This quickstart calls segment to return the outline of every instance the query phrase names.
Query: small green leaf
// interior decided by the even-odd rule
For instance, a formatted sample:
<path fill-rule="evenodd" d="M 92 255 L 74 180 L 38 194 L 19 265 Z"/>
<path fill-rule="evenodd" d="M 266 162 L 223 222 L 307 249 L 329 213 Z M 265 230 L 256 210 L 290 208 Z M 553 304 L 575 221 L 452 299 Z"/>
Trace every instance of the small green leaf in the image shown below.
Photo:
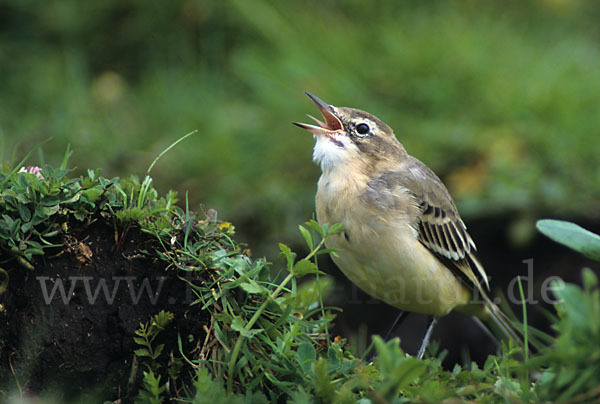
<path fill-rule="evenodd" d="M 317 255 L 326 254 L 331 254 L 333 255 L 337 253 L 335 252 L 339 250 L 335 248 L 322 248 L 316 253 Z"/>
<path fill-rule="evenodd" d="M 302 259 L 297 262 L 294 266 L 292 271 L 297 278 L 299 278 L 309 274 L 315 274 L 320 272 L 317 267 L 314 263 L 306 259 Z"/>
<path fill-rule="evenodd" d="M 280 251 L 281 251 L 281 255 L 285 258 L 288 271 L 291 271 L 294 261 L 296 257 L 296 253 L 292 252 L 290 248 L 286 245 L 282 243 L 279 243 Z"/>
<path fill-rule="evenodd" d="M 325 232 L 324 227 L 328 226 L 326 225 L 328 224 L 323 225 L 325 226 L 323 227 L 317 222 L 313 219 L 311 219 L 311 220 L 304 223 L 310 228 L 317 232 L 319 234 L 324 238 L 326 233 Z"/>
<path fill-rule="evenodd" d="M 52 195 L 46 195 L 41 199 L 40 203 L 41 205 L 46 207 L 58 205 L 60 201 L 58 196 Z"/>
<path fill-rule="evenodd" d="M 30 222 L 25 222 L 21 227 L 21 231 L 22 233 L 26 233 L 30 231 L 33 226 L 34 225 Z"/>
<path fill-rule="evenodd" d="M 28 256 L 30 259 L 31 255 L 43 255 L 44 253 L 42 249 L 38 248 L 27 248 L 24 252 L 24 254 Z"/>
<path fill-rule="evenodd" d="M 91 188 L 84 191 L 83 190 L 83 195 L 85 195 L 90 202 L 95 202 L 100 196 L 103 192 L 103 190 L 99 188 Z"/>
<path fill-rule="evenodd" d="M 31 213 L 27 206 L 22 204 L 20 204 L 17 206 L 19 213 L 19 214 L 23 222 L 29 222 L 31 218 Z"/>
<path fill-rule="evenodd" d="M 297 351 L 295 356 L 297 361 L 302 369 L 305 373 L 309 373 L 311 369 L 312 364 L 316 359 L 316 351 L 312 343 L 307 342 L 303 342 L 298 346 Z"/>
<path fill-rule="evenodd" d="M 134 350 L 135 355 L 141 357 L 151 357 L 151 356 L 147 349 L 143 348 L 141 349 Z"/>
<path fill-rule="evenodd" d="M 536 225 L 539 231 L 553 240 L 583 254 L 592 260 L 600 261 L 600 236 L 589 231 L 575 224 L 570 222 L 548 219 L 538 221 Z"/>
<path fill-rule="evenodd" d="M 326 236 L 334 235 L 339 233 L 343 232 L 344 229 L 343 224 L 339 223 L 337 223 L 333 225 L 328 229 Z"/>
<path fill-rule="evenodd" d="M 43 222 L 48 219 L 47 215 L 43 213 L 42 208 L 38 206 L 36 208 L 34 216 L 31 222 L 34 226 L 39 224 Z"/>
<path fill-rule="evenodd" d="M 249 338 L 252 337 L 263 330 L 260 329 L 255 329 L 249 330 L 245 328 L 245 324 L 243 320 L 239 316 L 235 316 L 232 321 L 231 324 L 231 328 L 235 331 L 239 332 L 242 336 Z"/>
<path fill-rule="evenodd" d="M 144 346 L 148 346 L 147 345 L 146 339 L 138 337 L 134 337 L 134 342 L 135 342 L 140 345 Z M 134 332 L 138 335 L 144 335 L 144 333 L 139 330 L 137 330 Z"/>
<path fill-rule="evenodd" d="M 15 219 L 17 220 L 11 221 L 10 225 L 10 229 L 9 229 L 11 236 L 13 239 L 17 238 L 17 235 L 21 224 L 21 220 L 19 219 Z"/>
<path fill-rule="evenodd" d="M 160 355 L 162 352 L 164 348 L 164 344 L 160 344 L 158 345 L 157 345 L 152 356 L 152 359 L 157 359 Z"/>
<path fill-rule="evenodd" d="M 73 203 L 79 200 L 81 196 L 81 192 L 79 192 L 74 195 L 70 196 L 67 198 L 61 200 L 60 202 L 63 204 L 68 204 Z"/>
<path fill-rule="evenodd" d="M 309 230 L 308 230 L 304 227 L 300 225 L 299 224 L 299 229 L 307 244 L 307 245 L 311 251 L 314 247 L 312 236 Z"/>
<path fill-rule="evenodd" d="M 56 206 L 41 207 L 41 211 L 44 216 L 48 217 L 53 215 L 58 212 L 59 208 L 59 205 L 54 205 Z M 37 207 L 36 209 L 36 214 L 37 212 Z"/>
<path fill-rule="evenodd" d="M 592 270 L 588 268 L 584 268 L 582 272 L 583 283 L 584 287 L 585 290 L 590 291 L 597 287 L 598 283 L 598 279 L 596 275 Z"/>
<path fill-rule="evenodd" d="M 27 245 L 32 247 L 35 248 L 41 249 L 43 248 L 41 244 L 33 240 L 30 240 L 26 241 L 26 243 Z"/>
<path fill-rule="evenodd" d="M 289 255 L 291 253 L 291 249 L 286 245 L 282 243 L 279 243 L 279 246 L 281 253 L 285 256 Z"/>
<path fill-rule="evenodd" d="M 248 282 L 241 283 L 240 286 L 244 291 L 250 294 L 268 294 L 269 290 L 263 286 L 259 284 L 253 280 L 249 280 Z"/>

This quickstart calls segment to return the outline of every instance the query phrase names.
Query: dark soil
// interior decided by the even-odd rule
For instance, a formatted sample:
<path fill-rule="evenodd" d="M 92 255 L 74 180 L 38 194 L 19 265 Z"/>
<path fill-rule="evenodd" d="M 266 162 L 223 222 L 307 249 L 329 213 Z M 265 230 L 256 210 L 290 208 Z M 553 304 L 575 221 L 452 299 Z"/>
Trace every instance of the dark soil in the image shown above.
<path fill-rule="evenodd" d="M 35 261 L 35 270 L 29 271 L 15 262 L 12 267 L 4 267 L 10 274 L 8 290 L 0 296 L 0 376 L 0 391 L 20 391 L 36 394 L 45 390 L 62 392 L 64 400 L 91 394 L 98 400 L 128 399 L 128 392 L 135 391 L 144 366 L 135 367 L 134 384 L 127 386 L 132 370 L 133 350 L 140 347 L 133 342 L 134 332 L 153 315 L 163 310 L 174 313 L 175 319 L 156 341 L 166 344 L 164 353 L 178 352 L 176 334 L 180 334 L 186 351 L 191 351 L 198 340 L 204 340 L 203 326 L 208 321 L 198 305 L 190 306 L 193 297 L 187 283 L 178 277 L 182 271 L 166 270 L 167 262 L 157 259 L 152 250 L 161 249 L 154 236 L 145 233 L 136 227 L 116 231 L 112 225 L 99 219 L 90 225 L 72 224 L 62 241 L 64 247 L 48 251 Z M 58 288 L 54 289 L 61 281 L 65 291 L 63 297 Z M 97 289 L 102 282 L 106 282 L 106 291 Z"/>

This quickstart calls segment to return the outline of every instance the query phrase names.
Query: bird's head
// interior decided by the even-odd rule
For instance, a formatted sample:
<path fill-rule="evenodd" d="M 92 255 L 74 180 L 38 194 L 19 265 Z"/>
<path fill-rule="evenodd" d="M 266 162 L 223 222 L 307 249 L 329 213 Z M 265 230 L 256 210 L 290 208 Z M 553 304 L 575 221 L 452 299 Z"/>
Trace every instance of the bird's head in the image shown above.
<path fill-rule="evenodd" d="M 361 110 L 343 107 L 337 107 L 328 104 L 307 91 L 307 94 L 318 107 L 325 121 L 320 120 L 308 115 L 317 125 L 293 122 L 294 124 L 313 133 L 316 139 L 313 155 L 313 159 L 320 164 L 324 171 L 337 167 L 342 167 L 348 165 L 366 165 L 371 166 L 387 160 L 393 160 L 406 153 L 396 138 L 391 128 L 375 116 Z"/>

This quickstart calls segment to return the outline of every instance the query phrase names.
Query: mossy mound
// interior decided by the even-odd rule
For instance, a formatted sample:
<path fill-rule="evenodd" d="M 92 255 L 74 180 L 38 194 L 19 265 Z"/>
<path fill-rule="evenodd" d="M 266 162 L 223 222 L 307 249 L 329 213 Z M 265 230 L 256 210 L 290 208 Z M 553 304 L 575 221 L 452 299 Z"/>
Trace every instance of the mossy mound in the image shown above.
<path fill-rule="evenodd" d="M 209 348 L 216 348 L 212 324 L 214 311 L 198 303 L 198 292 L 215 285 L 215 260 L 241 255 L 241 247 L 231 239 L 233 226 L 217 221 L 215 212 L 211 211 L 199 218 L 176 207 L 174 192 L 159 198 L 148 177 L 141 183 L 134 177 L 125 180 L 104 178 L 91 171 L 85 177 L 69 178 L 67 169 L 47 167 L 41 170 L 13 171 L 0 175 L 1 193 L 0 247 L 2 251 L 0 271 L 0 392 L 57 395 L 68 402 L 83 397 L 132 401 L 143 384 L 144 371 L 164 372 L 182 385 L 191 384 L 195 372 L 183 370 L 184 357 L 199 361 Z M 139 330 L 142 324 L 153 325 L 160 313 L 168 313 L 166 324 L 158 327 L 153 335 L 142 335 Z M 165 395 L 177 396 L 180 386 L 174 385 Z M 150 339 L 152 346 L 145 347 L 143 338 Z"/>

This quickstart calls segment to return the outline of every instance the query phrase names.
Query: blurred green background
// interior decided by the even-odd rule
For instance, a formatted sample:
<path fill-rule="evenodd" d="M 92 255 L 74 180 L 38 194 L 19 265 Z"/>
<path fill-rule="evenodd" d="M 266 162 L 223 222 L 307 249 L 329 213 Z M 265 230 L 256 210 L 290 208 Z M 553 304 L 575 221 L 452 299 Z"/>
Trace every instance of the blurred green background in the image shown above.
<path fill-rule="evenodd" d="M 569 217 L 582 223 L 599 219 L 600 171 L 598 159 L 600 146 L 600 3 L 574 0 L 501 1 L 363 1 L 172 0 L 34 1 L 0 1 L 0 148 L 2 160 L 19 159 L 40 141 L 52 137 L 43 147 L 43 160 L 58 165 L 69 143 L 74 151 L 70 164 L 82 173 L 89 168 L 102 168 L 104 176 L 142 175 L 157 154 L 176 139 L 197 128 L 200 132 L 169 152 L 151 172 L 160 191 L 178 190 L 183 200 L 186 190 L 193 207 L 203 204 L 236 225 L 240 240 L 247 242 L 255 254 L 273 258 L 279 241 L 298 246 L 297 225 L 312 217 L 314 191 L 320 169 L 311 162 L 312 136 L 290 124 L 318 111 L 302 92 L 309 90 L 334 105 L 363 108 L 389 123 L 409 152 L 424 161 L 445 180 L 467 222 L 489 215 L 504 217 L 506 238 L 522 246 L 534 236 L 534 219 L 542 216 Z M 39 163 L 40 157 L 34 154 L 29 163 Z"/>

